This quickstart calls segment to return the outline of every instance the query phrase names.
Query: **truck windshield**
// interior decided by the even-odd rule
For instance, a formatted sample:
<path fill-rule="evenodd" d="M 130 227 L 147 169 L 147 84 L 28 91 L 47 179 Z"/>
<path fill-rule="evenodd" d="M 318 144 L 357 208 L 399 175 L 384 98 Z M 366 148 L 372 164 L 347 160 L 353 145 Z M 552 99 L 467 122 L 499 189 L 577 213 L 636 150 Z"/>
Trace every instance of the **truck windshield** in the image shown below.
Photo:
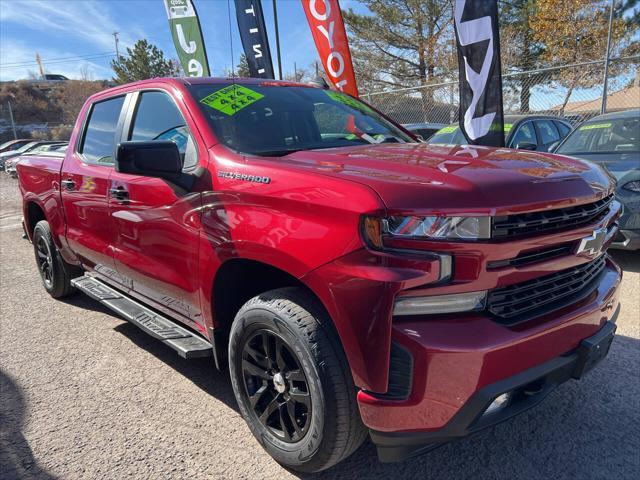
<path fill-rule="evenodd" d="M 266 156 L 283 156 L 295 151 L 391 142 L 414 142 L 411 137 L 363 103 L 349 96 L 336 91 L 310 87 L 254 84 L 207 84 L 190 86 L 191 91 L 219 141 L 233 150 L 248 154 Z"/>

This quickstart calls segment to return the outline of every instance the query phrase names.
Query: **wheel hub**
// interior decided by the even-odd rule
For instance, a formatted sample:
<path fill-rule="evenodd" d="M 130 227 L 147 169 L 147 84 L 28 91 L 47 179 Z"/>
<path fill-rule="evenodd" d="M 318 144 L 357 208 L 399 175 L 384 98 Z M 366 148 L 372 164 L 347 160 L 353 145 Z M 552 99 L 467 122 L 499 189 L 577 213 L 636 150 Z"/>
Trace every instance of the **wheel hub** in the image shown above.
<path fill-rule="evenodd" d="M 282 373 L 279 372 L 274 375 L 273 379 L 273 383 L 275 388 L 278 393 L 284 393 L 286 390 L 286 382 L 282 374 Z"/>

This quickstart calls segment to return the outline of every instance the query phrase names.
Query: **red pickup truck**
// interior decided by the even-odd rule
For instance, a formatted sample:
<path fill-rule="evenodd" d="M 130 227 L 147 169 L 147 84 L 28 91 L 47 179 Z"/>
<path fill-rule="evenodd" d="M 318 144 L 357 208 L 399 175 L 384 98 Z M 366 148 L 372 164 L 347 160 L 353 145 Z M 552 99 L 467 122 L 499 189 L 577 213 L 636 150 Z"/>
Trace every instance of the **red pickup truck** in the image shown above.
<path fill-rule="evenodd" d="M 299 471 L 321 471 L 347 457 L 370 435 L 382 461 L 397 461 L 500 422 L 540 402 L 557 384 L 581 377 L 606 355 L 614 335 L 621 272 L 605 251 L 616 234 L 621 205 L 614 198 L 614 182 L 604 170 L 588 162 L 552 154 L 480 147 L 426 145 L 362 101 L 329 89 L 285 82 L 229 79 L 156 79 L 109 89 L 91 97 L 81 111 L 67 153 L 26 157 L 17 167 L 24 204 L 25 226 L 46 291 L 57 299 L 80 289 L 187 358 L 210 356 L 219 369 L 228 368 L 239 408 L 256 438 L 279 463 Z"/>

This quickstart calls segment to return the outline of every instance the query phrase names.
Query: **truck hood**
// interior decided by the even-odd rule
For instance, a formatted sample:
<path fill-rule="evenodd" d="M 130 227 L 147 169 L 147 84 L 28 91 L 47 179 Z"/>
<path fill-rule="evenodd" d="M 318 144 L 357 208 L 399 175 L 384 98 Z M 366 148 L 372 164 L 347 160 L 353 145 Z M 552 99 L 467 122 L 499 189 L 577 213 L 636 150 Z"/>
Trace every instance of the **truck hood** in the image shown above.
<path fill-rule="evenodd" d="M 596 201 L 612 192 L 614 187 L 610 175 L 598 166 L 576 158 L 545 153 L 472 146 L 431 145 L 421 143 L 417 144 L 382 144 L 295 152 L 277 161 L 367 185 L 379 195 L 389 211 L 407 213 L 474 213 L 488 215 L 501 215 L 531 210 L 540 210 Z"/>

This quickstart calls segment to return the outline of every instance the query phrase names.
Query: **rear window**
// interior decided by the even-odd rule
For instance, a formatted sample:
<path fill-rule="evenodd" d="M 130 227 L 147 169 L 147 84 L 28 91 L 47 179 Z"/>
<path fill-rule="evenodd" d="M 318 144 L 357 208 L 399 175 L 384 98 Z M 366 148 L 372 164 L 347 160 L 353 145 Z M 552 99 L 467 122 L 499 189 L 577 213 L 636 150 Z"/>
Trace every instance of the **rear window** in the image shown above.
<path fill-rule="evenodd" d="M 87 162 L 103 164 L 113 164 L 113 155 L 115 147 L 115 135 L 118 121 L 125 97 L 121 96 L 93 104 L 86 127 L 83 143 L 80 150 Z"/>

